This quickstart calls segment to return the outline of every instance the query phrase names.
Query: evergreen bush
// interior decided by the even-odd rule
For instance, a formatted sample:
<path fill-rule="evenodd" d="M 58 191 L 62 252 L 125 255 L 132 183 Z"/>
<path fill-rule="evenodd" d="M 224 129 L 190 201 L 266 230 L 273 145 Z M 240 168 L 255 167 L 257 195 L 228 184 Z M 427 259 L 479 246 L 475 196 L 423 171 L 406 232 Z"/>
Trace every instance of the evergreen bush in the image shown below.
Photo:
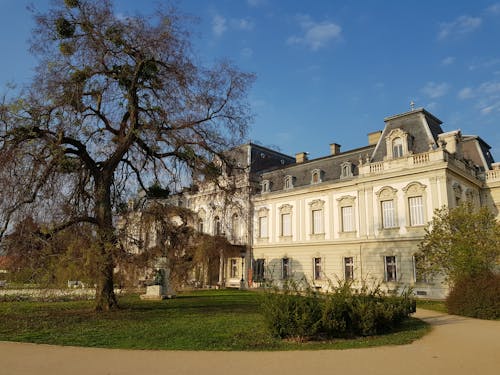
<path fill-rule="evenodd" d="M 415 311 L 415 301 L 408 291 L 397 297 L 393 296 L 387 296 L 377 287 L 370 289 L 365 286 L 358 291 L 354 291 L 350 282 L 343 282 L 333 288 L 327 293 L 320 293 L 306 283 L 295 283 L 287 282 L 280 288 L 272 288 L 265 293 L 262 305 L 266 322 L 272 334 L 277 337 L 301 340 L 343 338 L 375 335 L 390 332 L 396 328 Z"/>

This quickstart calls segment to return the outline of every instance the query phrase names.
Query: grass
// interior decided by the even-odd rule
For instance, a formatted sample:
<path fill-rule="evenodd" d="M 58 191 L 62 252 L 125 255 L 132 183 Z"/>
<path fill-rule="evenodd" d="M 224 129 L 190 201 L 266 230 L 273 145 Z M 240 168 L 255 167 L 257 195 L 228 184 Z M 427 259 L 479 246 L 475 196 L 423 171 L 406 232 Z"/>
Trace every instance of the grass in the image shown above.
<path fill-rule="evenodd" d="M 135 295 L 124 296 L 120 300 L 121 309 L 113 312 L 97 313 L 93 311 L 92 301 L 62 302 L 0 302 L 0 341 L 15 341 L 50 344 L 110 348 L 178 350 L 239 350 L 244 351 L 342 349 L 405 344 L 409 343 L 423 336 L 430 329 L 427 324 L 417 319 L 410 319 L 396 332 L 385 335 L 356 339 L 301 343 L 285 341 L 273 337 L 268 333 L 262 316 L 259 311 L 260 296 L 257 292 L 226 291 L 204 291 L 181 294 L 175 299 L 164 301 L 142 301 Z"/>
<path fill-rule="evenodd" d="M 417 300 L 417 307 L 423 309 L 432 310 L 440 312 L 447 313 L 447 310 L 444 301 L 428 300 Z"/>

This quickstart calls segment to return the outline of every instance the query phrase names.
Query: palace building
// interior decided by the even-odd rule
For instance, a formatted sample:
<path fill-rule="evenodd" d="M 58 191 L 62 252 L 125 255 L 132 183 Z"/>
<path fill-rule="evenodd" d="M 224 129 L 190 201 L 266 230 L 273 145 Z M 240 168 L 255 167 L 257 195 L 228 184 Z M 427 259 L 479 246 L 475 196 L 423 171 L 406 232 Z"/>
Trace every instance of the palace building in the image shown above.
<path fill-rule="evenodd" d="M 343 151 L 338 143 L 331 143 L 329 155 L 310 160 L 305 152 L 297 153 L 294 158 L 255 144 L 246 144 L 232 150 L 239 171 L 223 177 L 232 181 L 235 189 L 220 189 L 217 185 L 198 182 L 196 191 L 187 190 L 178 196 L 179 203 L 197 213 L 197 227 L 199 231 L 224 236 L 231 242 L 244 248 L 243 257 L 221 257 L 217 285 L 231 287 L 260 287 L 264 281 L 306 280 L 319 290 L 326 290 L 339 281 L 350 279 L 355 287 L 375 284 L 388 291 L 397 291 L 410 286 L 416 295 L 432 298 L 444 298 L 448 288 L 438 280 L 426 280 L 419 276 L 414 256 L 436 209 L 445 206 L 454 207 L 467 200 L 479 206 L 487 205 L 500 218 L 500 163 L 495 163 L 490 152 L 490 146 L 478 136 L 462 134 L 460 130 L 443 132 L 441 121 L 422 107 L 405 113 L 384 118 L 385 129 L 368 134 L 367 146 Z"/>

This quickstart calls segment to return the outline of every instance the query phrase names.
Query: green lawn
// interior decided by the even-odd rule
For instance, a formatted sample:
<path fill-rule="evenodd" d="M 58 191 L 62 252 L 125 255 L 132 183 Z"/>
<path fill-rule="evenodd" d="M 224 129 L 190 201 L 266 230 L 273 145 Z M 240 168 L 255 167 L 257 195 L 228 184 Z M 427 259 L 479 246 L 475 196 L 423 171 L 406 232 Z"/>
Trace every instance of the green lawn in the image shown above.
<path fill-rule="evenodd" d="M 18 341 L 49 344 L 134 349 L 194 350 L 300 350 L 357 348 L 384 345 L 407 344 L 423 336 L 429 329 L 428 324 L 416 319 L 409 320 L 400 331 L 381 336 L 351 340 L 337 340 L 329 342 L 298 343 L 283 341 L 270 336 L 265 327 L 263 317 L 259 312 L 260 296 L 257 292 L 225 291 L 204 291 L 180 294 L 176 299 L 163 301 L 142 301 L 135 295 L 120 297 L 121 310 L 105 313 L 97 313 L 92 310 L 92 301 L 42 303 L 26 302 L 0 302 L 0 341 Z"/>
<path fill-rule="evenodd" d="M 444 301 L 428 300 L 417 300 L 417 307 L 423 309 L 432 310 L 445 313 L 447 312 L 446 308 L 445 303 Z"/>

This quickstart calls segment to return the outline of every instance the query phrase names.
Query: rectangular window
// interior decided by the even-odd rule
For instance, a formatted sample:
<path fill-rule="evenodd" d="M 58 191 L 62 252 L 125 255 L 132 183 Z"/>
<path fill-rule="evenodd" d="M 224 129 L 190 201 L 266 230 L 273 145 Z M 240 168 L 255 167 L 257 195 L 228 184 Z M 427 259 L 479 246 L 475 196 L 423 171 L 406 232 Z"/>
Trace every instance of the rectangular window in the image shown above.
<path fill-rule="evenodd" d="M 394 201 L 392 200 L 388 200 L 386 201 L 382 201 L 381 203 L 382 217 L 382 224 L 383 228 L 392 228 L 396 227 L 396 221 L 394 207 Z"/>
<path fill-rule="evenodd" d="M 284 236 L 290 236 L 292 235 L 291 226 L 291 213 L 281 214 L 281 235 Z"/>
<path fill-rule="evenodd" d="M 264 217 L 259 217 L 259 237 L 262 238 L 267 238 L 268 236 L 268 220 L 267 216 L 262 216 Z"/>
<path fill-rule="evenodd" d="M 323 211 L 324 210 L 321 209 L 317 210 L 313 210 L 312 213 L 312 232 L 313 234 L 317 234 L 324 233 L 323 224 Z"/>
<path fill-rule="evenodd" d="M 344 260 L 344 272 L 345 280 L 353 280 L 354 278 L 354 264 L 353 257 L 345 257 Z"/>
<path fill-rule="evenodd" d="M 322 277 L 322 263 L 321 258 L 313 258 L 313 265 L 314 269 L 313 270 L 314 276 L 314 280 L 320 280 Z"/>
<path fill-rule="evenodd" d="M 290 276 L 290 262 L 289 258 L 282 258 L 282 279 L 288 279 Z"/>
<path fill-rule="evenodd" d="M 256 282 L 263 282 L 264 280 L 265 264 L 265 260 L 263 259 L 256 259 L 254 265 L 254 273 L 253 280 Z"/>
<path fill-rule="evenodd" d="M 341 209 L 342 223 L 342 232 L 350 232 L 354 231 L 353 209 L 353 207 L 352 206 L 348 206 L 346 207 L 342 207 Z"/>
<path fill-rule="evenodd" d="M 238 270 L 237 259 L 231 259 L 230 266 L 231 266 L 230 271 L 230 277 L 233 278 L 237 278 L 238 276 Z"/>
<path fill-rule="evenodd" d="M 413 226 L 424 225 L 424 220 L 423 201 L 422 196 L 418 196 L 414 197 L 411 197 L 408 199 L 410 219 L 410 226 Z"/>
<path fill-rule="evenodd" d="M 385 271 L 386 281 L 389 282 L 396 282 L 397 280 L 397 274 L 396 257 L 394 256 L 387 256 L 384 258 L 385 262 Z"/>

